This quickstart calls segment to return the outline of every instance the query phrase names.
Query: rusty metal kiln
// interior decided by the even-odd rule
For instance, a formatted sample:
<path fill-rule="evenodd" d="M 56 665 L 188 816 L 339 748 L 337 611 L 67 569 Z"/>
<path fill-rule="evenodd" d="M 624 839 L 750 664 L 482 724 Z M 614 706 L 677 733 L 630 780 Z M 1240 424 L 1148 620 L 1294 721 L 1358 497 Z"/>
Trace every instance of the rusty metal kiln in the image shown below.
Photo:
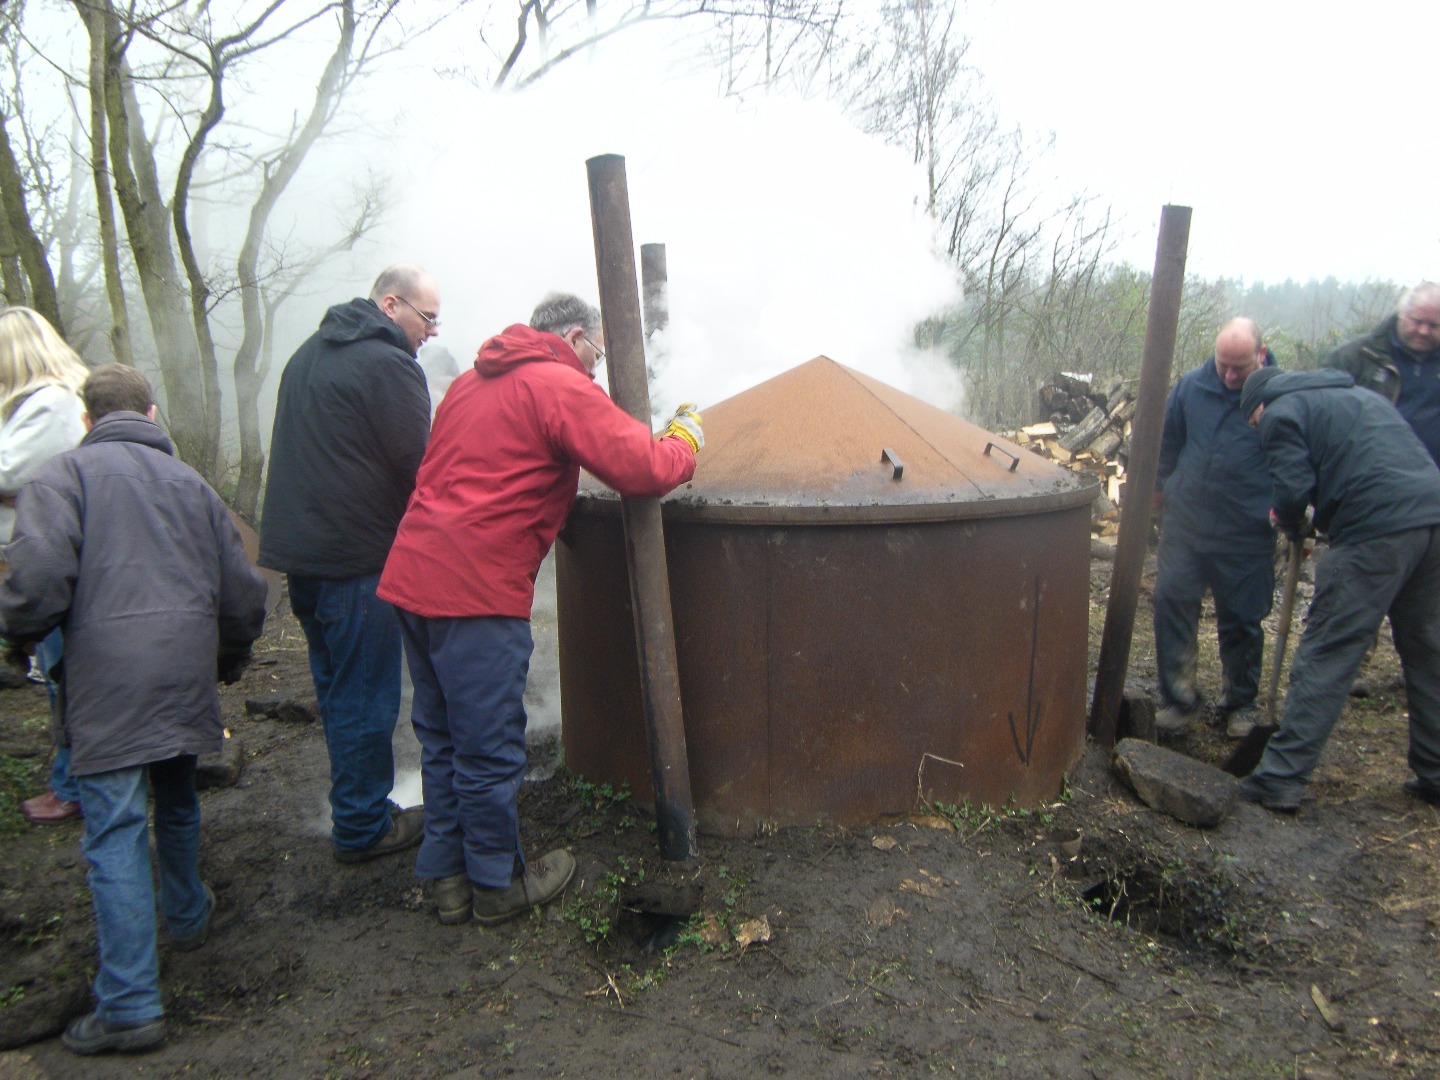
<path fill-rule="evenodd" d="M 917 799 L 1031 805 L 1055 795 L 1085 740 L 1090 510 L 1097 486 L 963 420 L 821 356 L 705 411 L 706 443 L 695 478 L 663 501 L 674 628 L 696 819 L 705 832 L 735 832 L 765 823 L 854 825 L 915 807 Z M 588 475 L 556 550 L 563 744 L 569 768 L 593 782 L 628 783 L 638 802 L 653 805 L 619 499 Z"/>

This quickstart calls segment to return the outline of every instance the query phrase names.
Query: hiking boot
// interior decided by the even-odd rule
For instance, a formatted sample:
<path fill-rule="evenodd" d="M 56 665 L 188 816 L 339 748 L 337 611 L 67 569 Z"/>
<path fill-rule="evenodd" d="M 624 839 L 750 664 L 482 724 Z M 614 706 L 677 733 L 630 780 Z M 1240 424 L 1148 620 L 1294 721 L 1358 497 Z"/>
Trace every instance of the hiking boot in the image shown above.
<path fill-rule="evenodd" d="M 1251 707 L 1242 707 L 1234 710 L 1228 714 L 1226 725 L 1226 736 L 1232 739 L 1243 739 L 1250 735 L 1257 726 L 1256 711 Z"/>
<path fill-rule="evenodd" d="M 204 922 L 197 931 L 183 935 L 171 934 L 171 945 L 174 950 L 185 952 L 197 950 L 207 942 L 213 914 L 217 906 L 217 900 L 209 884 L 203 884 L 205 899 L 205 911 Z"/>
<path fill-rule="evenodd" d="M 357 849 L 336 848 L 334 853 L 336 861 L 346 864 L 360 863 L 408 849 L 420 843 L 423 831 L 423 807 L 402 808 L 391 802 L 390 807 L 391 821 L 389 830 L 370 847 Z"/>
<path fill-rule="evenodd" d="M 1157 734 L 1172 736 L 1182 734 L 1189 729 L 1201 713 L 1201 705 L 1197 703 L 1189 708 L 1178 705 L 1168 705 L 1161 708 L 1156 714 L 1155 727 Z"/>
<path fill-rule="evenodd" d="M 1264 807 L 1273 811 L 1292 814 L 1299 810 L 1301 799 L 1300 791 L 1284 794 L 1277 792 L 1261 780 L 1252 775 L 1242 779 L 1238 795 L 1245 801 L 1257 803 Z"/>
<path fill-rule="evenodd" d="M 472 885 L 465 872 L 437 879 L 432 883 L 432 897 L 435 903 L 439 921 L 446 925 L 455 925 L 467 922 L 471 919 Z"/>
<path fill-rule="evenodd" d="M 70 1023 L 62 1034 L 61 1043 L 67 1050 L 80 1055 L 91 1055 L 108 1052 L 139 1052 L 157 1047 L 166 1038 L 166 1025 L 162 1016 L 129 1024 L 103 1021 L 93 1012 Z"/>
<path fill-rule="evenodd" d="M 485 926 L 499 925 L 555 898 L 569 882 L 576 866 L 573 856 L 563 849 L 557 849 L 531 864 L 522 877 L 514 879 L 507 888 L 474 887 L 472 895 L 472 909 L 475 920 Z"/>
<path fill-rule="evenodd" d="M 1405 792 L 1431 805 L 1440 805 L 1440 788 L 1417 778 L 1406 781 L 1402 786 Z"/>

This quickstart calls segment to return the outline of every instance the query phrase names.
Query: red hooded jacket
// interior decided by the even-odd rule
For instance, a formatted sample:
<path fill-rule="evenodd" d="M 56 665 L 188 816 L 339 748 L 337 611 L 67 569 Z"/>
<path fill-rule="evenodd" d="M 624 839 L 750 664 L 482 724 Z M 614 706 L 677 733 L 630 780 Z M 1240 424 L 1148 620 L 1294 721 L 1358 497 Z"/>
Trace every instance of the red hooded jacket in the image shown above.
<path fill-rule="evenodd" d="M 382 573 L 377 595 L 405 610 L 424 617 L 531 616 L 535 577 L 575 499 L 581 466 L 623 495 L 659 497 L 692 477 L 696 461 L 688 443 L 677 437 L 655 439 L 646 425 L 628 415 L 602 392 L 570 346 L 557 336 L 516 324 L 482 344 L 473 369 L 454 380 L 438 410 L 415 487 Z"/>

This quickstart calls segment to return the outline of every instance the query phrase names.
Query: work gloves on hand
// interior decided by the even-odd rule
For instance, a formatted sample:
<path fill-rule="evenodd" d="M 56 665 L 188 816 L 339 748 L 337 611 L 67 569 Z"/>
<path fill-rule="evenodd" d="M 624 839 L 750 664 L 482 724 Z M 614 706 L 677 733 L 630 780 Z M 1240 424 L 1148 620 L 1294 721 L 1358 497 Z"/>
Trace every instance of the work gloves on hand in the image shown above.
<path fill-rule="evenodd" d="M 690 445 L 692 452 L 697 453 L 704 445 L 704 438 L 701 426 L 702 417 L 692 403 L 682 403 L 677 409 L 671 421 L 662 434 L 662 437 L 675 436 L 680 438 Z"/>

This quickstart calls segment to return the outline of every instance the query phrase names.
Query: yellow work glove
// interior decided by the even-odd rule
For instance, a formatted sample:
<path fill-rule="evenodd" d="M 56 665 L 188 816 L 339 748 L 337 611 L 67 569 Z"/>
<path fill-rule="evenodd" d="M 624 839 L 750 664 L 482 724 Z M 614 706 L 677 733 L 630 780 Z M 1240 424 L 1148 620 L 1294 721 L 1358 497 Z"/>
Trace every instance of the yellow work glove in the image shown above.
<path fill-rule="evenodd" d="M 662 434 L 662 437 L 675 436 L 680 438 L 690 445 L 692 452 L 697 453 L 704 445 L 704 438 L 701 423 L 703 418 L 692 403 L 682 403 L 677 409 L 671 421 Z"/>

